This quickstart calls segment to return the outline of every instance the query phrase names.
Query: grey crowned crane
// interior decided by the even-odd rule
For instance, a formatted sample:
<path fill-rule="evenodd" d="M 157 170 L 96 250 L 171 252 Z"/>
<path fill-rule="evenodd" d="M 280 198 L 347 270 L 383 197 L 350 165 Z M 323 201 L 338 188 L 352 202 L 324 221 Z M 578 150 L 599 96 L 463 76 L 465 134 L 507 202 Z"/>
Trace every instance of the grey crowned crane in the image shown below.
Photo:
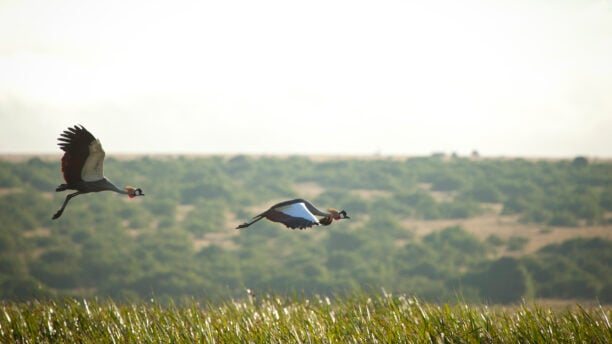
<path fill-rule="evenodd" d="M 61 208 L 53 215 L 53 219 L 59 218 L 62 214 L 68 202 L 76 196 L 92 192 L 111 191 L 127 195 L 131 198 L 144 195 L 141 189 L 130 186 L 121 189 L 104 177 L 103 170 L 103 162 L 105 157 L 105 153 L 99 140 L 94 137 L 91 133 L 82 126 L 70 127 L 61 134 L 58 145 L 65 152 L 61 160 L 61 170 L 66 183 L 60 185 L 56 188 L 56 192 L 68 190 L 76 190 L 76 192 L 67 195 Z"/>
<path fill-rule="evenodd" d="M 287 227 L 293 229 L 299 228 L 300 229 L 310 228 L 314 225 L 322 225 L 326 226 L 331 224 L 334 220 L 349 219 L 345 210 L 339 211 L 332 208 L 327 209 L 328 212 L 324 212 L 318 209 L 309 202 L 302 199 L 294 199 L 275 204 L 267 210 L 254 217 L 250 222 L 246 222 L 238 226 L 236 229 L 241 229 L 247 227 L 265 217 L 270 221 L 283 223 Z"/>

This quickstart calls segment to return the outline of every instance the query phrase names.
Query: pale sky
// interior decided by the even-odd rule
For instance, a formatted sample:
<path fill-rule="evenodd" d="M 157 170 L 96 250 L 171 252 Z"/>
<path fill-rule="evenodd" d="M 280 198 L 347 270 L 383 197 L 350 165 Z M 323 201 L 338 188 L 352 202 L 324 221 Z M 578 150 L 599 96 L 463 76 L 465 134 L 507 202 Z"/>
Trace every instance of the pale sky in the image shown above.
<path fill-rule="evenodd" d="M 345 154 L 424 155 L 439 152 L 469 155 L 474 149 L 484 156 L 612 157 L 612 0 L 561 0 L 315 1 L 166 1 L 0 0 L 0 153 L 60 153 L 55 140 L 63 129 L 80 122 L 101 140 L 108 156 L 114 153 Z"/>

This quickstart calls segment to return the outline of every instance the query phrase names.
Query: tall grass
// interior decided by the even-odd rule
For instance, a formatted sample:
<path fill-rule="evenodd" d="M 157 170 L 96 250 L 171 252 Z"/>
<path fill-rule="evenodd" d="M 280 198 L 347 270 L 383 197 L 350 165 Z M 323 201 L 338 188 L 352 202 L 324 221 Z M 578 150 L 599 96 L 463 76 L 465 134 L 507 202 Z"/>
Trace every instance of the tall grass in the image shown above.
<path fill-rule="evenodd" d="M 586 308 L 578 305 L 560 310 L 525 304 L 510 307 L 423 303 L 415 297 L 390 295 L 384 293 L 371 297 L 360 295 L 331 299 L 324 297 L 309 298 L 268 296 L 238 300 L 231 299 L 218 303 L 201 303 L 194 301 L 179 305 L 161 305 L 155 302 L 128 304 L 118 304 L 110 300 L 104 301 L 65 299 L 52 301 L 8 302 L 0 304 L 0 343 L 188 343 L 197 342 L 216 343 L 277 342 L 302 343 L 390 343 L 563 343 L 572 342 L 595 343 L 612 343 L 611 309 L 599 306 Z"/>

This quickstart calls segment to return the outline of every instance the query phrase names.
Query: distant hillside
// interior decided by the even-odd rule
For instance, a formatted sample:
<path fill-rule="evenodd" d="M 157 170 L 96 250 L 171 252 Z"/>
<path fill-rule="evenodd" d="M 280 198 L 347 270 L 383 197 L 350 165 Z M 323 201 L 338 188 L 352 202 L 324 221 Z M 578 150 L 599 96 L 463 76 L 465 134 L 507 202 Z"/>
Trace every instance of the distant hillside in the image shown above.
<path fill-rule="evenodd" d="M 52 222 L 51 215 L 58 209 L 67 193 L 53 192 L 61 181 L 59 154 L 39 157 L 0 156 L 0 298 L 11 299 L 61 296 L 108 296 L 120 299 L 143 299 L 153 294 L 160 298 L 201 297 L 209 298 L 243 292 L 244 288 L 282 293 L 333 294 L 384 287 L 391 291 L 414 293 L 428 300 L 452 300 L 459 294 L 471 301 L 513 302 L 523 298 L 586 299 L 612 303 L 612 162 L 582 158 L 550 160 L 464 158 L 449 156 L 414 157 L 194 156 L 107 156 L 104 173 L 117 184 L 141 187 L 147 196 L 133 200 L 113 193 L 82 195 L 71 201 L 62 217 Z M 296 197 L 307 198 L 322 208 L 333 207 L 347 210 L 352 219 L 304 231 L 294 231 L 264 220 L 244 231 L 233 228 L 278 201 Z"/>

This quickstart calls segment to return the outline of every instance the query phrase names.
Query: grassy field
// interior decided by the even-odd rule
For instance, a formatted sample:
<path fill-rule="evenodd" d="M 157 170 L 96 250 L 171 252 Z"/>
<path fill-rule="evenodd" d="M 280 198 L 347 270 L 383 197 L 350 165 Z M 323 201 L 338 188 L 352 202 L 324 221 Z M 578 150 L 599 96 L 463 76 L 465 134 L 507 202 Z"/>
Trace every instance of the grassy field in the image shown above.
<path fill-rule="evenodd" d="M 356 295 L 340 298 L 317 297 L 313 298 L 266 296 L 249 297 L 241 300 L 229 300 L 219 303 L 203 303 L 191 301 L 177 305 L 161 305 L 154 301 L 146 304 L 118 304 L 109 300 L 101 301 L 65 299 L 60 301 L 40 301 L 25 303 L 0 303 L 0 343 L 191 343 L 195 342 L 216 343 L 277 342 L 300 343 L 361 343 L 365 342 L 426 343 L 612 343 L 611 308 L 602 306 L 550 308 L 535 304 L 526 304 L 504 307 L 498 306 L 424 303 L 415 297 L 390 295 L 383 292 L 376 296 Z"/>

